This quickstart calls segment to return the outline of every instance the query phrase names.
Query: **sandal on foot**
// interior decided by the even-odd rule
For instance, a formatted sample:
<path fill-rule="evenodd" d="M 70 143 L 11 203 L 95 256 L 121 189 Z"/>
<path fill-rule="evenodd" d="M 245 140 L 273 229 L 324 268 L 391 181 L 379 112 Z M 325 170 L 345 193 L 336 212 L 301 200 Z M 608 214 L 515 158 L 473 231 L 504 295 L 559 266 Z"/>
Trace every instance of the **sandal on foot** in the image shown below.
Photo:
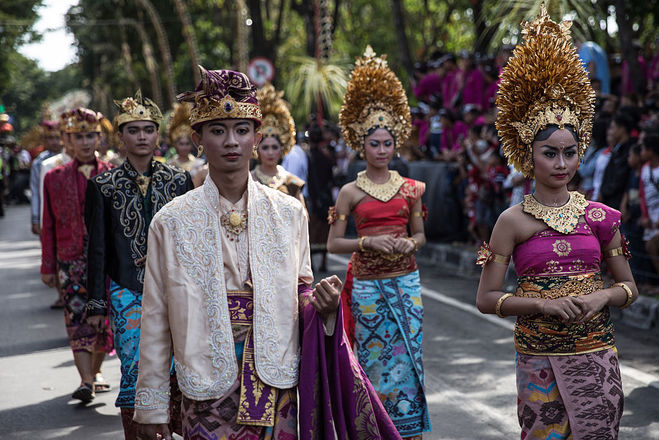
<path fill-rule="evenodd" d="M 90 402 L 94 399 L 95 395 L 91 384 L 83 383 L 80 387 L 73 392 L 72 397 L 74 399 L 80 400 L 84 403 Z"/>
<path fill-rule="evenodd" d="M 94 391 L 95 393 L 104 392 L 108 392 L 112 389 L 110 384 L 99 374 L 97 374 L 94 379 L 93 384 Z"/>

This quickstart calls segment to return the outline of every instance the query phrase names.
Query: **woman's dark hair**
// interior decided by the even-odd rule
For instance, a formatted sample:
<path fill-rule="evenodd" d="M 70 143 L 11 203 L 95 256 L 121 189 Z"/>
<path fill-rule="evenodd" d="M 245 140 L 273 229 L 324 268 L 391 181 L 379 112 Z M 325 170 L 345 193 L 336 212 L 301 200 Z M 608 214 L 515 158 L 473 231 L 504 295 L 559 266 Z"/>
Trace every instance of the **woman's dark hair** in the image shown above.
<path fill-rule="evenodd" d="M 539 131 L 535 136 L 534 141 L 543 141 L 548 139 L 553 133 L 560 128 L 556 125 L 552 124 L 547 126 L 544 130 Z M 565 125 L 564 128 L 570 132 L 576 142 L 579 142 L 578 136 L 571 125 Z"/>

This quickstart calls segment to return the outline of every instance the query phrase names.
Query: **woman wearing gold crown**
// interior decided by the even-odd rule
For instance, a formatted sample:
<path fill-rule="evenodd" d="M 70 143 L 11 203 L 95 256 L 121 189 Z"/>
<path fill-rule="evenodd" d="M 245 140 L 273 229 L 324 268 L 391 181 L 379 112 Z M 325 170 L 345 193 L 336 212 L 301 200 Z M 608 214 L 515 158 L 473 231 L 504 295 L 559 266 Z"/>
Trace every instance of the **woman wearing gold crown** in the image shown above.
<path fill-rule="evenodd" d="M 422 432 L 431 430 L 424 388 L 422 353 L 422 307 L 419 276 L 414 254 L 425 241 L 421 196 L 426 188 L 424 183 L 401 177 L 397 172 L 388 170 L 388 165 L 396 152 L 409 136 L 411 128 L 410 111 L 405 93 L 399 80 L 387 65 L 386 56 L 377 57 L 369 45 L 362 59 L 358 58 L 350 79 L 339 118 L 346 143 L 366 160 L 366 170 L 359 173 L 356 180 L 347 184 L 340 190 L 335 207 L 330 209 L 329 221 L 331 226 L 327 246 L 329 251 L 335 253 L 353 253 L 344 291 L 342 292 L 346 330 L 356 349 L 360 363 L 367 374 L 400 434 L 405 438 L 420 438 Z M 345 238 L 347 218 L 351 213 L 355 220 L 359 239 Z"/>
<path fill-rule="evenodd" d="M 570 39 L 569 22 L 558 24 L 550 19 L 543 4 L 539 18 L 524 25 L 524 42 L 517 47 L 502 75 L 497 101 L 499 109 L 497 125 L 504 152 L 510 163 L 536 182 L 535 192 L 502 214 L 495 225 L 490 242 L 481 248 L 478 261 L 483 267 L 477 298 L 477 306 L 482 313 L 517 317 L 514 333 L 518 398 L 518 416 L 524 439 L 568 438 L 573 439 L 599 438 L 616 439 L 623 408 L 623 391 L 609 307 L 626 308 L 639 295 L 628 264 L 625 241 L 619 231 L 621 213 L 600 203 L 589 201 L 577 192 L 569 192 L 567 188 L 590 141 L 595 95 Z M 511 255 L 518 275 L 515 294 L 501 292 Z M 615 282 L 606 288 L 599 269 L 604 260 Z"/>
<path fill-rule="evenodd" d="M 189 172 L 194 176 L 203 163 L 201 159 L 195 157 L 192 152 L 195 148 L 191 138 L 192 130 L 189 120 L 190 116 L 190 105 L 186 103 L 175 104 L 173 113 L 167 129 L 167 134 L 170 145 L 174 147 L 177 154 L 168 160 L 168 164 Z"/>
<path fill-rule="evenodd" d="M 282 98 L 283 92 L 277 92 L 272 85 L 267 84 L 257 92 L 258 101 L 261 108 L 263 118 L 260 130 L 263 137 L 256 150 L 260 162 L 252 171 L 252 177 L 259 182 L 272 188 L 279 190 L 296 198 L 305 204 L 302 192 L 305 182 L 301 179 L 284 169 L 279 163 L 284 156 L 295 146 L 295 123 L 285 102 Z"/>

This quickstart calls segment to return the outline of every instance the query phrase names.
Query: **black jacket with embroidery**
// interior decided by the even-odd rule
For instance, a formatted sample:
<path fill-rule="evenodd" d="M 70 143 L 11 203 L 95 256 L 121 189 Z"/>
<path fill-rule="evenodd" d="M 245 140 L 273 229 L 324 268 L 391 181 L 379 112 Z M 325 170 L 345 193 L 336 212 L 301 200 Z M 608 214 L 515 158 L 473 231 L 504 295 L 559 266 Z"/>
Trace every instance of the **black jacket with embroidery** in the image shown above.
<path fill-rule="evenodd" d="M 121 166 L 98 175 L 90 180 L 86 190 L 85 211 L 85 222 L 88 233 L 88 265 L 87 288 L 89 297 L 87 306 L 89 315 L 105 315 L 107 310 L 106 275 L 121 287 L 142 293 L 145 271 L 144 258 L 147 254 L 147 240 L 150 221 L 159 210 L 174 198 L 185 193 L 194 187 L 189 173 L 154 160 L 151 161 L 150 175 L 151 181 L 145 196 L 141 193 L 136 180 L 140 175 L 127 159 Z"/>

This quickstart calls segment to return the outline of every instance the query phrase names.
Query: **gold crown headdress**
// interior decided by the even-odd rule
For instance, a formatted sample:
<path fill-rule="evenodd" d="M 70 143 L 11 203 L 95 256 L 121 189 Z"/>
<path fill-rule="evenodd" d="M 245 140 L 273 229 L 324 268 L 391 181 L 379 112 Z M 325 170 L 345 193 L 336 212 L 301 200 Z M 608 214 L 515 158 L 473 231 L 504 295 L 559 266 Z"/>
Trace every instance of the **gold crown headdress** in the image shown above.
<path fill-rule="evenodd" d="M 182 102 L 174 105 L 174 109 L 168 127 L 167 134 L 170 145 L 174 145 L 177 139 L 184 137 L 188 137 L 193 133 L 190 124 L 191 103 Z"/>
<path fill-rule="evenodd" d="M 148 98 L 142 96 L 142 92 L 139 88 L 133 97 L 128 97 L 122 100 L 113 100 L 119 110 L 119 114 L 115 118 L 115 125 L 117 128 L 126 123 L 137 121 L 149 121 L 159 125 L 162 119 L 162 114 L 155 102 Z"/>
<path fill-rule="evenodd" d="M 257 97 L 262 114 L 262 123 L 260 131 L 264 137 L 276 137 L 282 145 L 282 158 L 291 150 L 295 143 L 295 123 L 291 115 L 286 103 L 282 98 L 284 92 L 278 91 L 270 84 L 266 84 L 265 86 L 257 91 Z"/>
<path fill-rule="evenodd" d="M 410 110 L 407 97 L 400 81 L 387 65 L 386 55 L 377 56 L 369 44 L 363 56 L 357 59 L 349 80 L 344 98 L 344 102 L 339 114 L 339 120 L 346 143 L 350 148 L 356 151 L 364 151 L 364 138 L 373 128 L 385 128 L 393 135 L 398 150 L 409 136 L 411 131 Z"/>
<path fill-rule="evenodd" d="M 567 125 L 572 126 L 578 137 L 578 153 L 582 158 L 590 142 L 594 109 L 595 94 L 590 84 L 588 75 L 579 59 L 570 37 L 571 20 L 558 24 L 551 20 L 543 2 L 540 14 L 535 21 L 522 23 L 524 42 L 516 46 L 512 56 L 502 73 L 496 103 L 498 110 L 496 125 L 502 144 L 502 149 L 509 163 L 528 177 L 533 177 L 532 143 L 538 132 L 543 130 L 549 125 L 555 125 L 562 129 Z"/>
<path fill-rule="evenodd" d="M 101 122 L 104 117 L 101 113 L 85 108 L 80 107 L 67 113 L 62 114 L 62 119 L 67 122 L 63 130 L 67 133 L 79 133 L 94 132 L 101 133 Z"/>

